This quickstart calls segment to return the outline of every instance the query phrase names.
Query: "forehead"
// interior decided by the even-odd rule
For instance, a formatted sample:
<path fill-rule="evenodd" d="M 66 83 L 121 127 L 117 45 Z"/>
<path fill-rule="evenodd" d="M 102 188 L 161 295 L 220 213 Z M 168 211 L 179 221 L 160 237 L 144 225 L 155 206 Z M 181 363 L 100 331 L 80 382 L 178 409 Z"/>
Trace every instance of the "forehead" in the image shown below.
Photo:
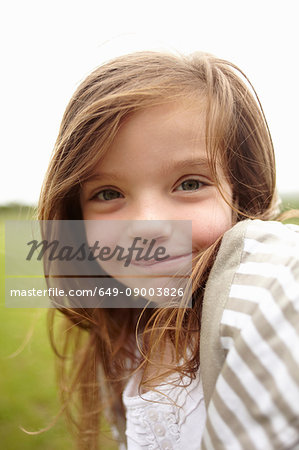
<path fill-rule="evenodd" d="M 180 170 L 189 171 L 199 171 L 214 178 L 222 179 L 226 172 L 224 163 L 218 153 L 213 155 L 211 166 L 209 153 L 206 148 L 206 138 L 205 134 L 206 124 L 206 110 L 204 102 L 200 100 L 191 100 L 186 101 L 174 102 L 149 107 L 140 111 L 133 113 L 126 117 L 108 150 L 98 162 L 90 175 L 89 179 L 132 177 L 133 172 L 141 177 L 147 175 L 162 177 Z"/>
<path fill-rule="evenodd" d="M 125 134 L 129 135 L 132 131 L 137 137 L 144 131 L 150 132 L 152 136 L 161 139 L 165 138 L 169 139 L 171 136 L 190 140 L 195 139 L 202 139 L 205 134 L 206 112 L 204 102 L 197 99 L 188 99 L 149 107 L 143 110 L 131 114 L 125 119 L 121 125 L 120 132 L 116 138 L 122 133 L 121 137 L 125 137 Z"/>
<path fill-rule="evenodd" d="M 148 108 L 132 113 L 125 118 L 121 124 L 120 128 L 102 162 L 107 164 L 109 160 L 116 162 L 121 158 L 122 160 L 125 155 L 134 159 L 148 154 L 157 159 L 174 158 L 179 155 L 181 157 L 185 155 L 189 157 L 194 153 L 194 157 L 198 156 L 198 152 L 205 153 L 205 110 L 202 105 L 202 102 L 191 100 L 170 103 L 148 107 Z"/>
<path fill-rule="evenodd" d="M 144 109 L 130 114 L 123 121 L 111 145 L 100 159 L 89 176 L 87 181 L 98 180 L 109 182 L 122 180 L 146 183 L 149 179 L 151 183 L 160 183 L 168 177 L 188 173 L 199 173 L 221 183 L 225 177 L 225 172 L 222 162 L 216 157 L 215 163 L 210 164 L 210 159 L 206 147 L 206 109 L 203 100 L 188 100 L 184 101 L 167 103 L 148 107 Z"/>

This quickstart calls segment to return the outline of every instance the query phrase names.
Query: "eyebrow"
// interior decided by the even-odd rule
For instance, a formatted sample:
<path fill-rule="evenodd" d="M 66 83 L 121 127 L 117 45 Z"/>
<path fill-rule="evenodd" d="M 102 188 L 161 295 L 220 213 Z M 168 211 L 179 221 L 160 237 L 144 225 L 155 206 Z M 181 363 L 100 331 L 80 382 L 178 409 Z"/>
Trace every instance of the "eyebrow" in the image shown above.
<path fill-rule="evenodd" d="M 192 167 L 197 167 L 201 168 L 205 170 L 209 170 L 209 166 L 207 158 L 196 158 L 198 159 L 193 159 L 185 160 L 187 159 L 176 161 L 170 161 L 160 167 L 162 172 L 172 170 L 184 169 Z M 91 175 L 85 182 L 89 182 L 102 179 L 103 178 L 109 178 L 118 182 L 122 175 L 119 175 L 114 172 L 112 173 L 104 172 L 100 172 Z"/>
<path fill-rule="evenodd" d="M 170 169 L 170 168 L 177 169 L 182 169 L 190 167 L 198 166 L 204 168 L 209 168 L 208 159 L 206 158 L 199 158 L 195 159 L 187 159 L 176 161 L 171 161 L 166 164 L 163 168 Z"/>

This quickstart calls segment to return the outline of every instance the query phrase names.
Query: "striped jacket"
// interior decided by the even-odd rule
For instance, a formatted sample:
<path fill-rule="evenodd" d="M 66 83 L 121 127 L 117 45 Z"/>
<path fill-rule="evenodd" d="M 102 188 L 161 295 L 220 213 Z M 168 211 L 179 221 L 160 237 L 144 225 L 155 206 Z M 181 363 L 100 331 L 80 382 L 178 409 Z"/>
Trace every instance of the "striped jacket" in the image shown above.
<path fill-rule="evenodd" d="M 278 222 L 265 222 L 258 220 L 247 220 L 237 224 L 224 235 L 219 251 L 207 283 L 203 306 L 201 339 L 200 346 L 200 363 L 207 414 L 207 420 L 200 450 L 213 449 L 261 449 L 265 450 L 282 449 L 299 449 L 299 227 L 292 225 L 284 225 Z"/>

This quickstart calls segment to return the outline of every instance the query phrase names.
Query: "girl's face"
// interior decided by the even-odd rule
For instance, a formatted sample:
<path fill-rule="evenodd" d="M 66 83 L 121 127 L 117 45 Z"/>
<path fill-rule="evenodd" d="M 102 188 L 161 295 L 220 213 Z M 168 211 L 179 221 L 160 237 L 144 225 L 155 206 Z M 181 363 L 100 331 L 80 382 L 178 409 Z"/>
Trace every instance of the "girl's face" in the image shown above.
<path fill-rule="evenodd" d="M 155 106 L 133 114 L 122 125 L 109 151 L 95 169 L 93 176 L 84 184 L 81 196 L 81 204 L 84 220 L 181 220 L 192 220 L 192 249 L 193 255 L 213 244 L 218 237 L 232 226 L 232 211 L 220 194 L 209 170 L 205 145 L 205 117 L 200 104 L 180 103 Z M 230 186 L 225 180 L 223 170 L 219 167 L 218 172 L 227 200 L 232 202 L 232 194 Z"/>
<path fill-rule="evenodd" d="M 133 261 L 130 267 L 126 267 L 115 259 L 101 264 L 102 268 L 108 273 L 131 288 L 154 288 L 157 295 L 166 287 L 171 287 L 175 295 L 179 292 L 176 288 L 186 282 L 186 275 L 191 273 L 192 257 L 212 244 L 222 234 L 232 226 L 232 211 L 220 194 L 209 170 L 205 146 L 204 124 L 204 115 L 200 107 L 188 104 L 182 103 L 151 107 L 143 111 L 134 114 L 123 123 L 108 153 L 95 169 L 93 176 L 84 184 L 81 196 L 81 204 L 84 220 L 92 221 L 85 224 L 88 240 L 91 244 L 101 236 L 105 236 L 105 244 L 112 248 L 122 243 L 123 248 L 128 248 L 134 237 L 141 236 L 149 241 L 156 239 L 155 249 L 161 243 L 165 245 L 166 253 L 171 257 L 166 261 L 151 264 Z M 227 199 L 231 201 L 231 190 L 220 167 L 217 172 Z M 157 297 L 149 299 L 160 304 L 162 300 Z M 163 291 L 167 297 L 168 291 Z"/>

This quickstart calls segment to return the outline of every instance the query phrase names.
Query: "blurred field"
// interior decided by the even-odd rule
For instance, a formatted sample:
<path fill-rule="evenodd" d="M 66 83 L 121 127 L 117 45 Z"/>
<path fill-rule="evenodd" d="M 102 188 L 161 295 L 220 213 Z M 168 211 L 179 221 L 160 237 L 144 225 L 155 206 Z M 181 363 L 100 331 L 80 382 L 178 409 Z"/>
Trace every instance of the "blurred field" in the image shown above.
<path fill-rule="evenodd" d="M 299 192 L 297 193 L 295 193 L 287 195 L 281 195 L 282 205 L 281 206 L 282 211 L 286 211 L 291 209 L 295 209 L 299 210 Z M 298 219 L 294 219 L 293 221 L 292 219 L 292 223 L 298 223 Z"/>
<path fill-rule="evenodd" d="M 71 438 L 63 417 L 50 430 L 37 435 L 29 435 L 20 430 L 20 426 L 29 431 L 37 431 L 46 427 L 50 424 L 58 412 L 60 407 L 55 381 L 54 356 L 48 340 L 45 309 L 6 308 L 4 304 L 4 220 L 31 219 L 34 212 L 32 208 L 15 205 L 9 207 L 0 207 L 0 283 L 1 287 L 0 308 L 1 319 L 0 336 L 0 448 L 4 450 L 66 450 L 74 448 Z M 101 448 L 111 450 L 118 448 L 105 431 L 107 438 L 103 438 Z"/>
<path fill-rule="evenodd" d="M 32 436 L 25 434 L 19 427 L 23 427 L 29 431 L 36 431 L 48 426 L 59 410 L 60 405 L 55 384 L 54 363 L 54 357 L 48 341 L 46 323 L 46 309 L 13 309 L 5 308 L 4 301 L 4 220 L 30 219 L 35 215 L 32 208 L 13 205 L 8 207 L 0 207 L 0 273 L 1 291 L 0 306 L 1 316 L 0 339 L 1 344 L 0 351 L 0 399 L 0 448 L 6 450 L 33 450 L 37 449 L 50 450 L 64 450 L 73 448 L 69 433 L 62 417 L 58 420 L 57 424 L 48 431 Z M 299 208 L 299 195 L 295 195 L 283 198 L 283 209 Z M 101 448 L 108 450 L 118 448 L 108 436 L 102 442 Z M 299 224 L 299 220 L 292 219 L 291 222 Z"/>

